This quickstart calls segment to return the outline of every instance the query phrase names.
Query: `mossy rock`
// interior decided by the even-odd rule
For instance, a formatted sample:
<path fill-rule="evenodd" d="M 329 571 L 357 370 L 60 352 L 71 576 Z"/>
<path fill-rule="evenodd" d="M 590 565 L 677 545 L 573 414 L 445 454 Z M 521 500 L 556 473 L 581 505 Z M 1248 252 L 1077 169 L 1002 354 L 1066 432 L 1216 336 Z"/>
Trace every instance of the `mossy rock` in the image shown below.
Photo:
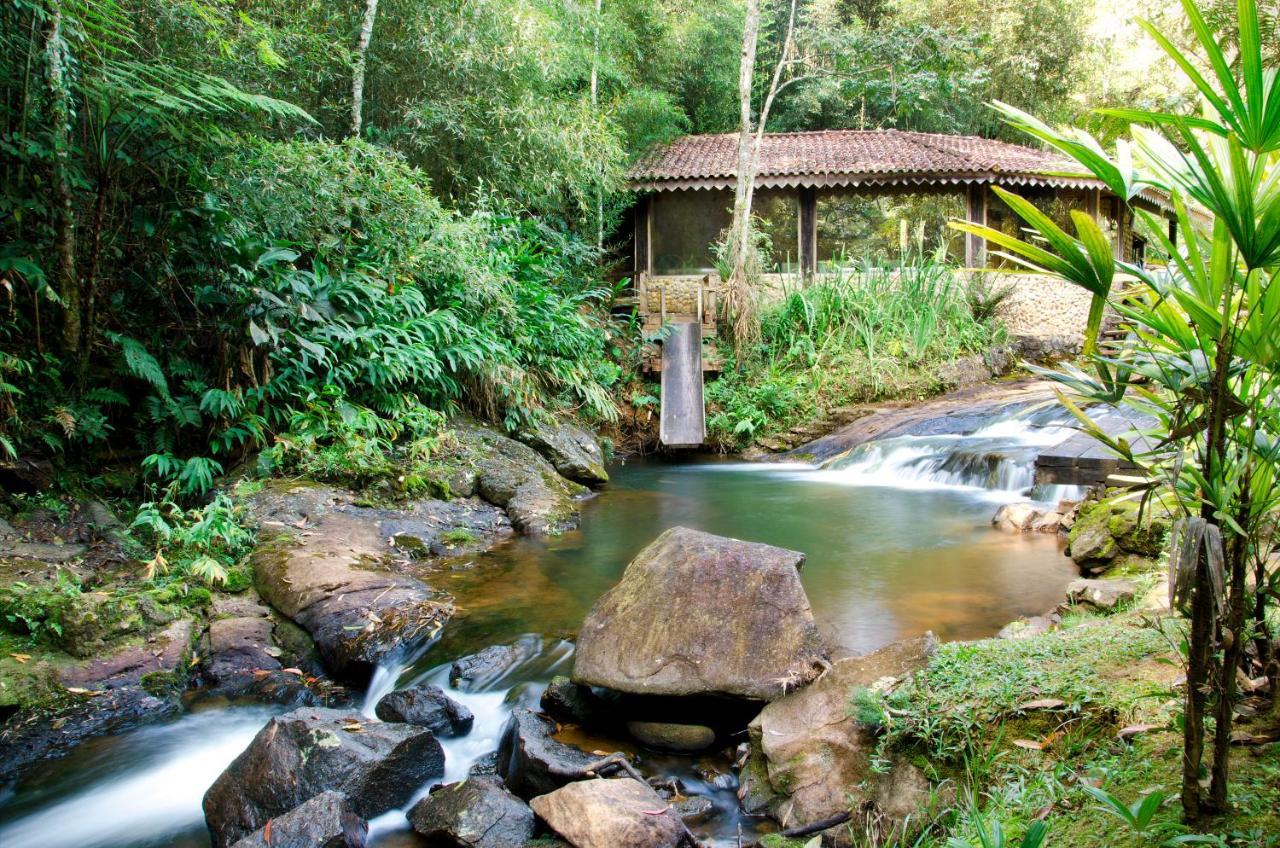
<path fill-rule="evenodd" d="M 1152 509 L 1140 510 L 1139 505 L 1135 503 L 1113 504 L 1106 528 L 1121 550 L 1144 557 L 1156 558 L 1165 550 L 1165 544 L 1170 528 L 1170 523 L 1167 516 L 1154 513 Z"/>
<path fill-rule="evenodd" d="M 1103 502 L 1089 502 L 1081 505 L 1079 512 L 1068 534 L 1068 551 L 1073 560 L 1084 566 L 1103 566 L 1110 562 L 1119 551 L 1119 547 L 1109 528 L 1111 513 L 1110 506 Z"/>

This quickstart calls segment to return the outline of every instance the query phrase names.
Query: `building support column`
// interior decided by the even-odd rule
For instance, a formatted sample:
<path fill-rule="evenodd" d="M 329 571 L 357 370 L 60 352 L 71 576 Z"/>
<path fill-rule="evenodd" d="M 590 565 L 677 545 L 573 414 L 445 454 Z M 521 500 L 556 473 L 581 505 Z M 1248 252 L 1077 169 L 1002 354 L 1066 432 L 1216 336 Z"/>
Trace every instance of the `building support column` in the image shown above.
<path fill-rule="evenodd" d="M 969 184 L 967 191 L 967 222 L 983 225 L 987 225 L 987 197 L 988 189 L 986 185 L 981 183 Z M 965 267 L 970 268 L 980 268 L 985 266 L 986 262 L 985 240 L 976 235 L 967 234 L 965 245 Z"/>
<path fill-rule="evenodd" d="M 816 189 L 810 188 L 799 188 L 799 253 L 801 274 L 804 279 L 811 279 L 816 273 Z"/>

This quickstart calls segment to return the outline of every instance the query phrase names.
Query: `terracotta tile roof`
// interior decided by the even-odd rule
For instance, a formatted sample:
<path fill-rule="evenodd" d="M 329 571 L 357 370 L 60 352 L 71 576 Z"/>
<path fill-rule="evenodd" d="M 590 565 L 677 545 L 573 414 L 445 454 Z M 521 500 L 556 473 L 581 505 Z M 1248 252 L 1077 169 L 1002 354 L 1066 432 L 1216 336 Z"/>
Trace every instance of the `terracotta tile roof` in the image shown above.
<path fill-rule="evenodd" d="M 845 130 L 766 134 L 762 139 L 759 174 L 765 183 L 799 185 L 819 176 L 827 183 L 905 179 L 913 181 L 990 179 L 1038 177 L 1072 171 L 1066 182 L 1079 183 L 1084 176 L 1079 167 L 1055 153 L 979 137 L 886 130 Z M 669 181 L 689 187 L 734 179 L 737 161 L 737 134 L 686 136 L 668 145 L 647 152 L 630 170 L 627 177 L 639 187 L 660 188 Z"/>

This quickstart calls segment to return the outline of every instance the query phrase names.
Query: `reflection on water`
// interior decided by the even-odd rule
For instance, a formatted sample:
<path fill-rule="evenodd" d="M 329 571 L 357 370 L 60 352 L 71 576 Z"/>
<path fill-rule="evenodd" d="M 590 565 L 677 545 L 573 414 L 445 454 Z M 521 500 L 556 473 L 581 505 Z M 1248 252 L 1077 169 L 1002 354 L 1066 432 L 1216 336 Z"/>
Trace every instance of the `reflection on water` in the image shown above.
<path fill-rule="evenodd" d="M 513 703 L 534 703 L 547 679 L 570 668 L 572 647 L 559 639 L 573 634 L 594 600 L 616 582 L 627 562 L 658 534 L 676 524 L 799 550 L 809 557 L 801 575 L 818 619 L 843 649 L 857 654 L 930 629 L 946 640 L 987 636 L 1015 617 L 1043 612 L 1057 603 L 1074 571 L 1054 537 L 1006 535 L 988 525 L 997 503 L 1023 496 L 1036 443 L 1052 437 L 1047 428 L 999 422 L 969 435 L 904 437 L 866 446 L 825 469 L 716 461 L 636 462 L 615 468 L 610 488 L 584 506 L 583 528 L 547 542 L 518 539 L 472 559 L 431 569 L 428 580 L 457 597 L 458 612 L 437 643 L 376 673 L 363 707 L 368 714 L 381 695 L 414 682 L 437 682 L 476 715 L 474 730 L 464 739 L 444 740 L 447 780 L 461 779 L 475 760 L 493 750 Z M 189 714 L 177 722 L 91 742 L 33 774 L 10 799 L 0 800 L 0 844 L 5 848 L 135 848 L 208 846 L 200 808 L 203 792 L 272 714 L 267 709 L 240 707 Z M 459 656 L 533 633 L 543 638 L 524 661 L 477 693 L 456 692 L 448 686 L 448 662 Z M 703 786 L 691 760 L 648 756 L 654 766 L 710 796 L 726 815 L 699 830 L 717 844 L 734 845 L 739 823 L 731 791 Z M 381 848 L 416 844 L 400 810 L 372 822 L 372 842 Z"/>
<path fill-rule="evenodd" d="M 544 543 L 518 539 L 431 578 L 457 595 L 462 609 L 431 654 L 438 661 L 470 652 L 485 644 L 510 641 L 528 631 L 560 635 L 574 632 L 593 601 L 616 582 L 629 559 L 661 532 L 677 524 L 798 550 L 808 556 L 801 576 L 816 614 L 846 649 L 859 654 L 930 629 L 946 640 L 988 636 L 1016 617 L 1041 613 L 1059 602 L 1074 570 L 1053 536 L 1002 534 L 988 524 L 997 504 L 1018 495 L 962 485 L 926 485 L 916 479 L 906 488 L 892 488 L 882 478 L 859 486 L 849 469 L 819 470 L 794 466 L 701 461 L 688 463 L 638 462 L 615 468 L 609 492 L 586 505 L 582 529 Z"/>

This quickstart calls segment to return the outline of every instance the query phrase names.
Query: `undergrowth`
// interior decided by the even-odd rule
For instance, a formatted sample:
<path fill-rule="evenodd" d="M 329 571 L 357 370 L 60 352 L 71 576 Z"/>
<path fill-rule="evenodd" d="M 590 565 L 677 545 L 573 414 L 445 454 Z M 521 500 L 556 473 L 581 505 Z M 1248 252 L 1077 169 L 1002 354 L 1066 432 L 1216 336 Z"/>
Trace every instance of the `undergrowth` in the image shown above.
<path fill-rule="evenodd" d="M 709 436 L 724 447 L 735 448 L 823 417 L 833 407 L 889 397 L 926 396 L 944 387 L 939 368 L 963 355 L 986 351 L 1002 343 L 1003 333 L 993 314 L 1000 295 L 981 287 L 981 282 L 967 283 L 951 268 L 929 257 L 916 255 L 894 268 L 866 264 L 816 279 L 812 284 L 787 292 L 781 301 L 761 311 L 761 340 L 737 360 L 726 346 L 724 374 L 707 386 Z"/>

